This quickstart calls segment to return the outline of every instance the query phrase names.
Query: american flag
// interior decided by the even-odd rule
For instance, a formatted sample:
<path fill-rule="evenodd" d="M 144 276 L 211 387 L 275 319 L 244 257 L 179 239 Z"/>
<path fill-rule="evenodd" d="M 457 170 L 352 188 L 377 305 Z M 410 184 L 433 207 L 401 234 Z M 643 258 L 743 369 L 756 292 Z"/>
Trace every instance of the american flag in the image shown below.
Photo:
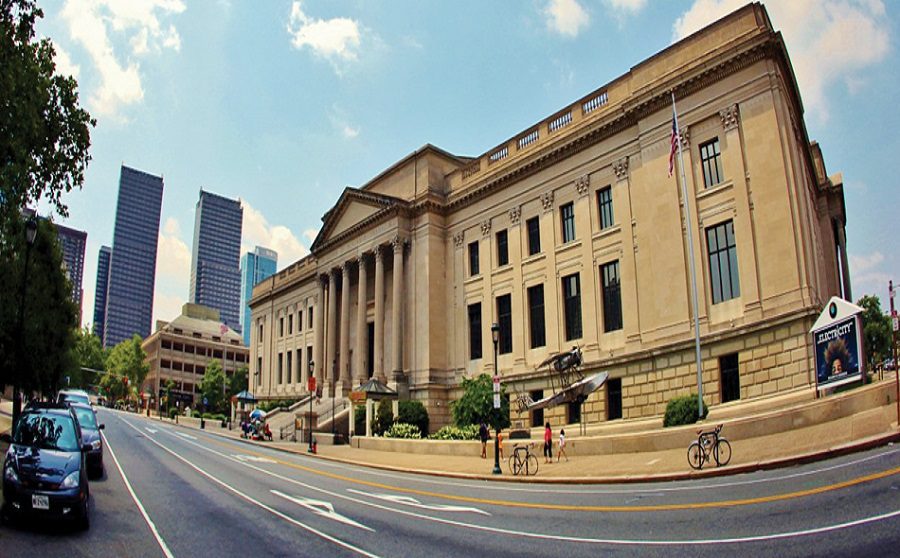
<path fill-rule="evenodd" d="M 668 178 L 673 176 L 675 165 L 675 157 L 680 139 L 680 135 L 676 125 L 676 119 L 673 108 L 672 128 L 670 142 L 670 148 L 668 172 Z"/>

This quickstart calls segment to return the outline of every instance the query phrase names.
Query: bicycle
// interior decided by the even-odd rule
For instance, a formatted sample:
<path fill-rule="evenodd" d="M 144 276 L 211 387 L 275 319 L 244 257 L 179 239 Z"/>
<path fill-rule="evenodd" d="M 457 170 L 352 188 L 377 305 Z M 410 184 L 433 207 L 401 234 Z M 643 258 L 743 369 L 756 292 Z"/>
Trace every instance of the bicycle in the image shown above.
<path fill-rule="evenodd" d="M 534 446 L 533 442 L 528 445 L 521 446 L 517 443 L 514 447 L 513 452 L 508 461 L 509 467 L 512 474 L 516 476 L 524 472 L 526 476 L 536 475 L 538 468 L 538 460 L 531 450 Z"/>
<path fill-rule="evenodd" d="M 729 442 L 725 438 L 719 435 L 724 425 L 720 424 L 713 430 L 707 431 L 697 430 L 698 439 L 690 444 L 688 450 L 688 462 L 693 469 L 700 470 L 705 463 L 715 459 L 717 466 L 723 466 L 727 465 L 731 458 L 731 447 Z"/>

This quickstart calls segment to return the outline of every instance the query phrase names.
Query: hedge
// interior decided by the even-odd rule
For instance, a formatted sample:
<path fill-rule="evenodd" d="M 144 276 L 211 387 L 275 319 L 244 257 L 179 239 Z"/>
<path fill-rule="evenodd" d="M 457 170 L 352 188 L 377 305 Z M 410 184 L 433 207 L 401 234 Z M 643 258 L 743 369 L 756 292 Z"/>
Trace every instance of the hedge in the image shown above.
<path fill-rule="evenodd" d="M 664 419 L 664 427 L 677 426 L 696 423 L 699 419 L 707 416 L 709 409 L 704 401 L 704 412 L 702 417 L 699 416 L 698 407 L 698 398 L 696 394 L 690 395 L 680 396 L 670 400 L 667 404 Z"/>

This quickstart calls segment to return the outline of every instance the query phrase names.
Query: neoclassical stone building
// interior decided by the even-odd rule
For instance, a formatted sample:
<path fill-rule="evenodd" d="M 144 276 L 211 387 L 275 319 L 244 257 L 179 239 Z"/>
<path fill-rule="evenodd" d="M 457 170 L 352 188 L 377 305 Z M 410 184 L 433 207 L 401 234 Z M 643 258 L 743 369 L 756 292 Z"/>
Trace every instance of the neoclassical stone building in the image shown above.
<path fill-rule="evenodd" d="M 255 393 L 264 398 L 301 398 L 311 368 L 328 397 L 333 388 L 339 398 L 373 374 L 427 406 L 434 429 L 446 423 L 462 377 L 493 372 L 492 322 L 500 324 L 499 371 L 510 393 L 541 396 L 551 389 L 546 371 L 536 366 L 548 356 L 578 346 L 583 350 L 586 372 L 609 371 L 611 380 L 585 402 L 514 417 L 531 424 L 589 422 L 660 415 L 671 397 L 697 391 L 687 227 L 692 229 L 698 282 L 704 392 L 708 405 L 756 397 L 814 384 L 809 329 L 829 296 L 851 297 L 844 234 L 846 220 L 841 176 L 827 176 L 819 145 L 808 139 L 800 96 L 785 46 L 761 5 L 752 3 L 633 67 L 630 71 L 477 157 L 456 156 L 428 144 L 356 188 L 346 188 L 329 212 L 308 256 L 256 286 L 252 298 L 251 376 Z M 678 174 L 668 177 L 673 93 L 677 100 L 688 199 L 682 199 Z"/>

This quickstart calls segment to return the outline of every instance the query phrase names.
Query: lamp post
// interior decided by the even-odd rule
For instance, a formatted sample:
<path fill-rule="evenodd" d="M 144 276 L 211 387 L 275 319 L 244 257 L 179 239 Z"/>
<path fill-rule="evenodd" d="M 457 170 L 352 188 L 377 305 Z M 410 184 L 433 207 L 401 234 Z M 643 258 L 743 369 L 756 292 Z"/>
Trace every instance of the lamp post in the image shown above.
<path fill-rule="evenodd" d="M 310 405 L 310 409 L 307 422 L 309 427 L 308 450 L 309 454 L 313 452 L 312 427 L 313 400 L 315 396 L 315 391 L 314 361 L 311 358 L 308 363 L 308 387 L 311 387 L 309 397 Z"/>
<path fill-rule="evenodd" d="M 33 216 L 25 222 L 25 235 L 26 239 L 24 268 L 22 277 L 21 294 L 18 321 L 18 327 L 19 343 L 16 345 L 20 355 L 16 362 L 20 369 L 13 376 L 13 400 L 12 427 L 14 432 L 21 411 L 21 395 L 19 389 L 19 381 L 18 375 L 25 367 L 22 366 L 22 359 L 27 353 L 24 349 L 24 323 L 27 288 L 27 280 L 30 255 L 30 251 L 35 239 L 37 231 L 37 222 Z"/>
<path fill-rule="evenodd" d="M 331 382 L 332 413 L 331 418 L 332 436 L 334 437 L 336 432 L 335 425 L 335 395 L 336 383 L 337 361 L 336 357 L 333 362 Z"/>
<path fill-rule="evenodd" d="M 494 410 L 495 426 L 495 463 L 491 474 L 502 474 L 499 463 L 499 430 L 498 409 L 495 401 Z M 493 323 L 491 329 L 494 351 L 494 373 L 495 377 L 499 377 L 499 372 L 497 363 L 498 347 L 500 328 L 497 323 Z M 497 397 L 498 393 L 495 393 L 495 398 Z"/>

